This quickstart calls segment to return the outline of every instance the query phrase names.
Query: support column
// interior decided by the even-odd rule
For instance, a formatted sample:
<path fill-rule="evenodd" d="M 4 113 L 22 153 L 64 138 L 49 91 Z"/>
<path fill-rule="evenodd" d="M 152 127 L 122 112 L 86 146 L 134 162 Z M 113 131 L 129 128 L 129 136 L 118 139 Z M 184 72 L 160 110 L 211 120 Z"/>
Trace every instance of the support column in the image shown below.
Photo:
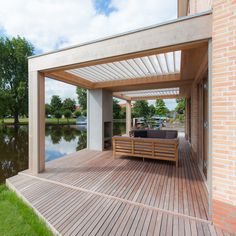
<path fill-rule="evenodd" d="M 129 133 L 131 130 L 131 101 L 128 101 L 127 99 L 126 104 L 126 134 L 129 135 Z"/>
<path fill-rule="evenodd" d="M 43 75 L 37 71 L 29 72 L 29 168 L 31 172 L 35 174 L 44 171 L 45 167 L 45 79 Z"/>
<path fill-rule="evenodd" d="M 113 107 L 112 92 L 106 90 L 100 89 L 96 89 L 94 90 L 88 90 L 87 103 L 87 115 L 88 119 L 87 123 L 87 148 L 100 151 L 104 150 L 104 142 L 111 140 L 112 136 L 113 124 Z"/>

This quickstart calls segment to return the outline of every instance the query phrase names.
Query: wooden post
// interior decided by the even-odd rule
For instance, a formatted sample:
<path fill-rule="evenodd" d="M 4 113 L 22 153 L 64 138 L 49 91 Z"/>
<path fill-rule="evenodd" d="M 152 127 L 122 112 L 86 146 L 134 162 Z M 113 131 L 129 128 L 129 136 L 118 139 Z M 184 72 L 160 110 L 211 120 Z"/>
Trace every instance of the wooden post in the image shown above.
<path fill-rule="evenodd" d="M 112 142 L 113 155 L 113 159 L 115 159 L 116 155 L 116 142 L 114 138 L 113 137 Z"/>
<path fill-rule="evenodd" d="M 126 104 L 126 134 L 129 135 L 129 133 L 131 130 L 131 101 L 128 101 L 127 99 Z"/>
<path fill-rule="evenodd" d="M 45 79 L 44 75 L 36 71 L 30 71 L 29 74 L 29 168 L 32 173 L 36 174 L 40 172 L 44 171 L 45 167 Z"/>

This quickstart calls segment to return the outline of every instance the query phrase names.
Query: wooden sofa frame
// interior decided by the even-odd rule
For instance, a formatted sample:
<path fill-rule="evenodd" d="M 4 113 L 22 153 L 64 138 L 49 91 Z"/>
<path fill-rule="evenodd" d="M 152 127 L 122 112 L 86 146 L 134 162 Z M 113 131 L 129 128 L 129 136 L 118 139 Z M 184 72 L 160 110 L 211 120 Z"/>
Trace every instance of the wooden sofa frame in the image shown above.
<path fill-rule="evenodd" d="M 177 168 L 178 166 L 178 148 L 179 142 L 178 138 L 174 139 L 163 139 L 149 138 L 145 138 L 118 136 L 114 136 L 112 140 L 113 146 L 113 158 L 116 158 L 116 156 L 133 156 L 138 157 L 147 158 L 162 160 L 172 161 L 175 162 Z"/>

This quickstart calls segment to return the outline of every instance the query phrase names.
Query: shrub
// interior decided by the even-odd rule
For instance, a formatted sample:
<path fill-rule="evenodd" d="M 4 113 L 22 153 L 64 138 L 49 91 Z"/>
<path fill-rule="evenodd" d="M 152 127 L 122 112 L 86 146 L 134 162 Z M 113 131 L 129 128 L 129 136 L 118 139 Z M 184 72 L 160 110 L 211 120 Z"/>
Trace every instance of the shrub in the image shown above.
<path fill-rule="evenodd" d="M 59 120 L 62 116 L 62 115 L 61 111 L 55 111 L 54 115 L 57 120 L 58 120 L 58 124 L 59 124 Z"/>
<path fill-rule="evenodd" d="M 65 110 L 64 113 L 65 118 L 67 119 L 67 123 L 69 123 L 69 118 L 71 118 L 72 114 L 73 113 L 69 110 Z"/>
<path fill-rule="evenodd" d="M 74 114 L 77 119 L 80 115 L 81 117 L 81 111 L 80 110 L 76 110 L 74 113 Z"/>

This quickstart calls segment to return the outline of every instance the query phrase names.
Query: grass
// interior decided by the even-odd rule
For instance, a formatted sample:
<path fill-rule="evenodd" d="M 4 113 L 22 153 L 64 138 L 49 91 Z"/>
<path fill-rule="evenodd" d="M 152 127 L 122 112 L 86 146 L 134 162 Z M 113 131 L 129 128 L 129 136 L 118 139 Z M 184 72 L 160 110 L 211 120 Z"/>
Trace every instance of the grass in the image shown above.
<path fill-rule="evenodd" d="M 3 236 L 32 236 L 30 235 L 37 236 L 46 236 L 53 235 L 51 231 L 48 229 L 43 221 L 39 219 L 32 209 L 27 206 L 22 200 L 17 197 L 15 193 L 11 191 L 4 185 L 0 185 L 0 235 Z"/>
<path fill-rule="evenodd" d="M 55 118 L 46 118 L 46 124 L 58 124 L 58 120 Z M 4 124 L 8 124 L 9 125 L 14 124 L 14 119 L 12 118 L 8 118 L 4 119 Z M 21 118 L 19 119 L 19 123 L 20 125 L 24 125 L 28 124 L 28 118 Z M 66 125 L 64 124 L 68 124 L 68 122 L 66 118 L 63 118 L 59 119 L 59 124 Z M 70 118 L 69 120 L 69 124 L 76 124 L 76 119 L 74 118 Z M 0 124 L 2 121 L 1 119 Z"/>

